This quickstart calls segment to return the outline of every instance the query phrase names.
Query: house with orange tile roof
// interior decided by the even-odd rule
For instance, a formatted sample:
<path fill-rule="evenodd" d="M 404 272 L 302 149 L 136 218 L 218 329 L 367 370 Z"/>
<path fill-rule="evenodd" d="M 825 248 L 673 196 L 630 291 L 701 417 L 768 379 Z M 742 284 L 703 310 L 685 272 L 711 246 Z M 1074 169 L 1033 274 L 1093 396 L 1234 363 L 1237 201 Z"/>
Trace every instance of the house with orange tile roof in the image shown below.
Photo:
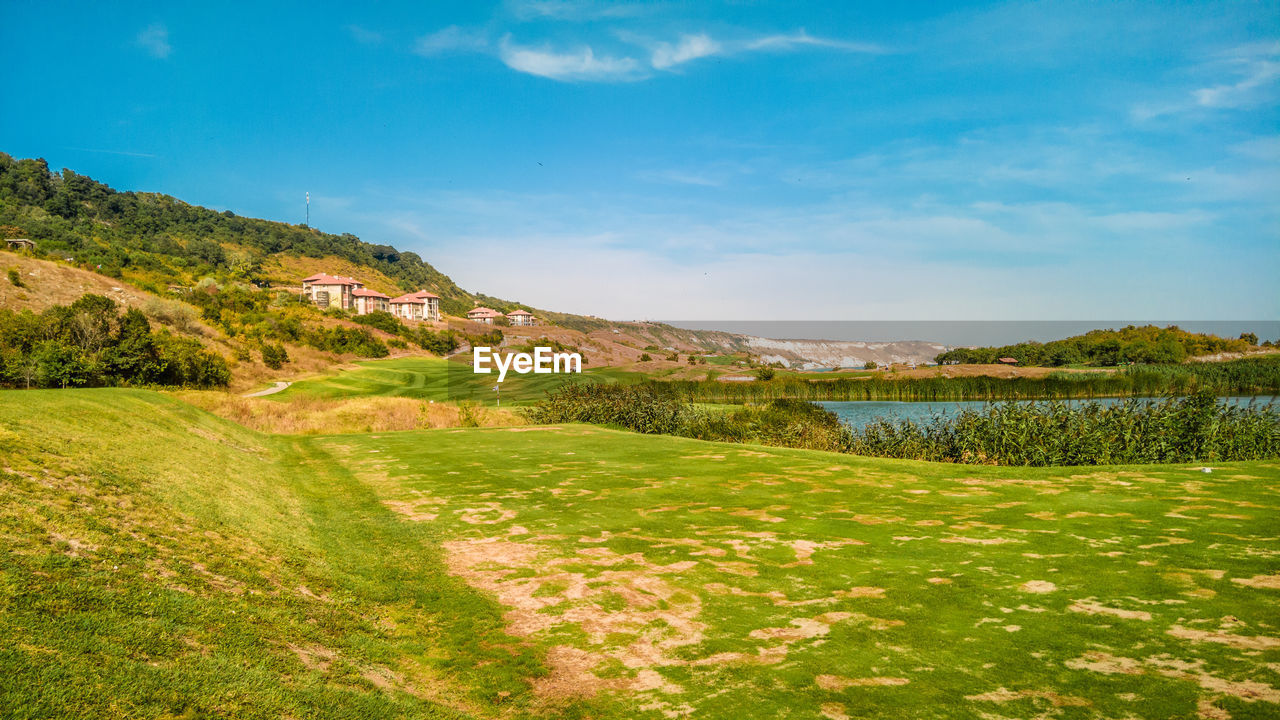
<path fill-rule="evenodd" d="M 389 311 L 389 295 L 361 287 L 352 291 L 355 312 L 359 315 L 364 315 L 378 311 Z"/>
<path fill-rule="evenodd" d="M 440 321 L 439 296 L 424 290 L 414 293 L 406 294 L 390 300 L 389 305 L 392 314 L 403 319 L 422 321 Z"/>
<path fill-rule="evenodd" d="M 328 275 L 324 273 L 319 273 L 303 279 L 303 294 L 306 299 L 321 308 L 338 307 L 342 309 L 351 309 L 354 304 L 353 291 L 363 287 L 363 283 L 349 277 Z"/>
<path fill-rule="evenodd" d="M 516 310 L 506 314 L 512 326 L 532 326 L 536 324 L 535 318 L 532 313 L 521 309 Z"/>
<path fill-rule="evenodd" d="M 503 315 L 494 310 L 484 307 L 477 307 L 467 312 L 467 319 L 488 324 L 493 324 L 497 318 Z"/>

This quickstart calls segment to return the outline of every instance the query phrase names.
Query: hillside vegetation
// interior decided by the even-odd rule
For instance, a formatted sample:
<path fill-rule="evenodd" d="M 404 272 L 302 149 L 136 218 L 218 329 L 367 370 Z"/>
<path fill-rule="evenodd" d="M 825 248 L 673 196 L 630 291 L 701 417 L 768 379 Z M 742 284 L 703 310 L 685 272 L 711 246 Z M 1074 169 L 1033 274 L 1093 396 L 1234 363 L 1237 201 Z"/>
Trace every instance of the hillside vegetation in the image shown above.
<path fill-rule="evenodd" d="M 1267 717 L 1280 708 L 1274 665 L 1280 661 L 1274 609 L 1280 584 L 1274 565 L 1280 463 L 1216 464 L 1208 475 L 1197 467 L 989 468 L 868 459 L 818 452 L 705 442 L 576 425 L 292 437 L 261 435 L 151 391 L 104 390 L 0 391 L 0 705 L 6 717 L 149 718 L 208 717 L 460 718 L 885 717 L 963 717 Z"/>
<path fill-rule="evenodd" d="M 1127 364 L 1175 364 L 1197 356 L 1219 353 L 1240 353 L 1258 347 L 1258 337 L 1244 334 L 1238 339 L 1226 339 L 1207 334 L 1189 332 L 1174 326 L 1163 328 L 1152 325 L 1138 327 L 1130 325 L 1118 330 L 1095 330 L 1081 335 L 1043 343 L 1033 341 L 998 347 L 957 348 L 939 354 L 935 361 L 941 364 L 958 363 L 993 364 L 1004 358 L 1013 358 L 1021 365 L 1058 367 L 1071 365 L 1112 366 Z"/>

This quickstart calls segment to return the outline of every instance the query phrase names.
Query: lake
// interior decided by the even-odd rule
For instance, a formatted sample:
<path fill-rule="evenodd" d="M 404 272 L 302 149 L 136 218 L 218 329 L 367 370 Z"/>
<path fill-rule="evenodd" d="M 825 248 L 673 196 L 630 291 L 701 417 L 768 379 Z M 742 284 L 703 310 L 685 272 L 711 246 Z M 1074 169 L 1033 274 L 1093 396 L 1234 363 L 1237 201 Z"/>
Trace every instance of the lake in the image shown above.
<path fill-rule="evenodd" d="M 857 430 L 878 419 L 907 419 L 917 422 L 928 422 L 936 415 L 953 416 L 965 409 L 981 410 L 990 403 L 985 401 L 915 402 L 885 401 L 820 401 L 816 404 L 834 413 L 847 425 Z M 1247 405 L 1251 402 L 1263 405 L 1280 401 L 1280 396 L 1245 396 L 1220 398 L 1226 402 L 1238 405 Z M 1092 400 L 1069 400 L 1069 404 L 1089 402 L 1098 402 L 1107 406 L 1122 402 L 1127 398 L 1099 398 Z M 1139 398 L 1144 401 L 1155 402 L 1164 398 Z M 1042 401 L 1023 401 L 1028 402 L 1046 402 Z"/>

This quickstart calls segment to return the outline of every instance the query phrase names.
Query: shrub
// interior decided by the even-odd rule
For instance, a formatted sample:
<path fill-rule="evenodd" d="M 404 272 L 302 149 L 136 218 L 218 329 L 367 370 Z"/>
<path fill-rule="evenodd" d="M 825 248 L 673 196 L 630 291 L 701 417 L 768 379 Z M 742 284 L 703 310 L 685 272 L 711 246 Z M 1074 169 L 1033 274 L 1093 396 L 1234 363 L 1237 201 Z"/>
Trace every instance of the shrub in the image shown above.
<path fill-rule="evenodd" d="M 642 354 L 639 358 L 639 362 L 648 362 L 652 360 L 652 358 L 647 352 Z"/>
<path fill-rule="evenodd" d="M 286 363 L 290 361 L 287 351 L 282 344 L 263 343 L 261 350 L 262 360 L 267 367 L 278 370 Z"/>
<path fill-rule="evenodd" d="M 776 373 L 775 369 L 771 367 L 766 366 L 758 369 L 756 373 L 757 378 L 762 381 L 767 381 L 771 380 L 775 377 Z"/>
<path fill-rule="evenodd" d="M 9 268 L 7 272 L 8 279 L 11 284 L 16 287 L 26 287 L 22 279 L 19 271 L 15 268 Z"/>
<path fill-rule="evenodd" d="M 376 328 L 390 334 L 400 336 L 409 334 L 409 330 L 400 320 L 390 313 L 385 311 L 376 311 L 363 315 L 357 315 L 349 319 L 354 322 Z"/>
<path fill-rule="evenodd" d="M 142 311 L 146 316 L 183 333 L 192 333 L 196 328 L 196 310 L 191 305 L 177 301 L 153 297 L 147 299 L 142 306 Z"/>

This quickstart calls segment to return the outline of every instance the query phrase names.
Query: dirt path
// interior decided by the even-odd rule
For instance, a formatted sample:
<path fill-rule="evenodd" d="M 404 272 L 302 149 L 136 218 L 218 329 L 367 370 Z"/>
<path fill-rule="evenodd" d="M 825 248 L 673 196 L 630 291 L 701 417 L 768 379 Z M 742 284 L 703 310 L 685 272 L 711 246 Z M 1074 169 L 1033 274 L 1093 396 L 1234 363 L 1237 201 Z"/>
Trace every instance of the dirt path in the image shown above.
<path fill-rule="evenodd" d="M 282 381 L 276 381 L 273 387 L 252 393 L 245 394 L 243 397 L 259 397 L 274 394 L 280 392 L 289 387 L 293 383 Z"/>

